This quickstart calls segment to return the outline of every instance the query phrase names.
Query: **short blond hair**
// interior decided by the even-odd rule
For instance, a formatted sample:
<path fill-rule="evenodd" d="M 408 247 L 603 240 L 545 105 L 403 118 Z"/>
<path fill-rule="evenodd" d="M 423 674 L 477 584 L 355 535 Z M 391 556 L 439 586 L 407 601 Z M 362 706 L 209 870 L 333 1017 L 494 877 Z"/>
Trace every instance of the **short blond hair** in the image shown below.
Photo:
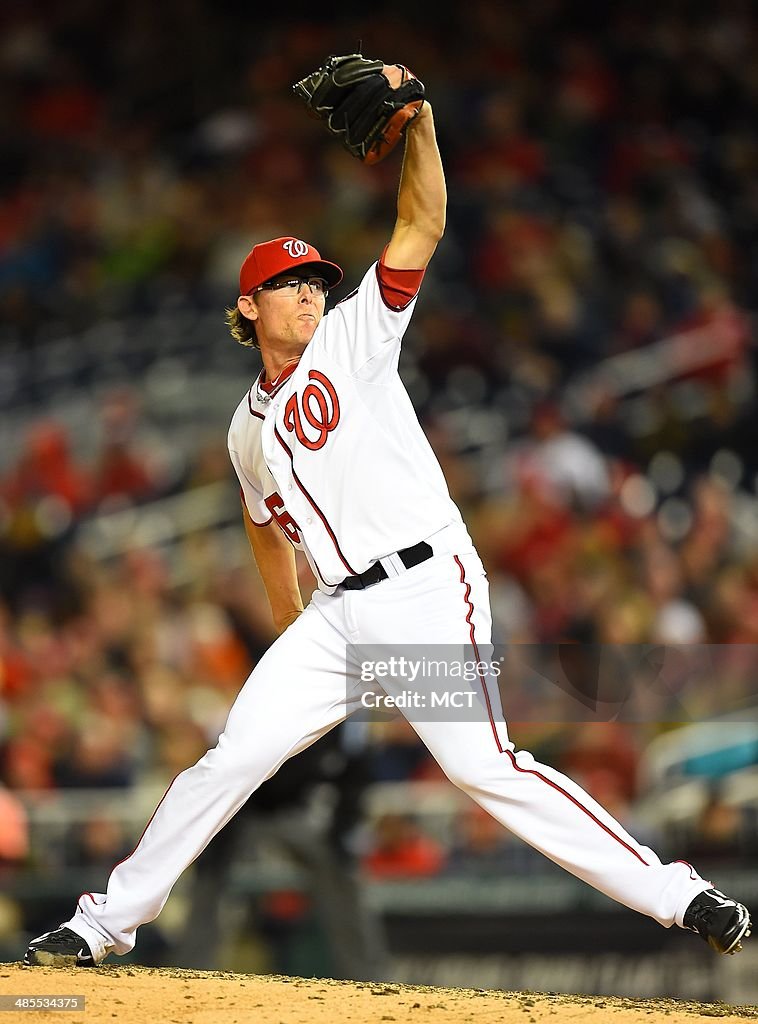
<path fill-rule="evenodd" d="M 248 318 L 244 316 L 237 306 L 230 307 L 225 310 L 225 323 L 235 341 L 242 346 L 247 347 L 260 348 L 257 339 L 254 322 Z"/>

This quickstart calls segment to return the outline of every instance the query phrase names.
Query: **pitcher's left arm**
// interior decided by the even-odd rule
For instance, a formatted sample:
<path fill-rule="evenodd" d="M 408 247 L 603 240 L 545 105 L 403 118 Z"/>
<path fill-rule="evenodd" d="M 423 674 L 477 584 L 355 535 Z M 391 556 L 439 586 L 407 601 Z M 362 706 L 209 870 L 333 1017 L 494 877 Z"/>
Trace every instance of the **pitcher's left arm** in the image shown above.
<path fill-rule="evenodd" d="M 424 269 L 428 264 L 445 229 L 447 196 L 444 172 L 437 143 L 432 108 L 427 101 L 406 130 L 405 149 L 397 205 L 397 218 L 392 236 L 384 256 L 385 266 L 396 269 Z"/>

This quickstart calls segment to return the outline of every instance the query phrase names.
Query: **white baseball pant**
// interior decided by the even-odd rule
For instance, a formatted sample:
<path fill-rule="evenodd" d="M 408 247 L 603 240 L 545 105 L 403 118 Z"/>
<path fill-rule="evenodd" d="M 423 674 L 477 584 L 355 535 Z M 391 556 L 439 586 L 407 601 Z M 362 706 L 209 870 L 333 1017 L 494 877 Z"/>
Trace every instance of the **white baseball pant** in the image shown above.
<path fill-rule="evenodd" d="M 458 555 L 442 554 L 365 590 L 340 591 L 329 597 L 317 591 L 305 611 L 268 650 L 241 689 L 216 747 L 173 780 L 132 854 L 113 869 L 105 893 L 86 893 L 79 899 L 76 912 L 67 925 L 86 939 L 97 962 L 111 950 L 122 955 L 133 948 L 137 927 L 157 918 L 178 878 L 263 781 L 272 776 L 286 759 L 300 752 L 358 708 L 365 684 L 346 669 L 346 644 L 391 644 L 394 649 L 407 645 L 489 645 L 492 633 L 488 585 L 479 556 L 470 547 Z M 411 723 L 449 778 L 507 828 L 559 865 L 622 904 L 657 920 L 662 926 L 680 925 L 693 897 L 710 886 L 686 862 L 662 863 L 654 851 L 641 845 L 581 787 L 510 743 L 494 685 L 490 680 L 491 720 L 472 722 L 428 721 Z"/>

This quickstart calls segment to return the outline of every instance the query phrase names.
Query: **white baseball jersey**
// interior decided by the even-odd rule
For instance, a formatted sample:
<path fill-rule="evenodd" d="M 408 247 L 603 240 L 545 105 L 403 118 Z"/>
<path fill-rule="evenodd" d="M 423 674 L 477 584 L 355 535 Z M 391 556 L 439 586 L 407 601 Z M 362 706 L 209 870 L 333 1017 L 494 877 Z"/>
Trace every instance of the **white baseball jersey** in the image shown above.
<path fill-rule="evenodd" d="M 387 305 L 378 281 L 379 265 L 373 264 L 357 289 L 323 317 L 295 369 L 266 394 L 258 378 L 235 411 L 228 436 L 229 455 L 239 478 L 248 512 L 256 525 L 266 525 L 273 517 L 293 544 L 305 552 L 321 590 L 330 594 L 346 576 L 362 573 L 378 559 L 426 539 L 449 525 L 464 525 L 459 511 L 450 497 L 441 468 L 422 429 L 398 373 L 399 347 L 417 299 L 402 308 Z"/>

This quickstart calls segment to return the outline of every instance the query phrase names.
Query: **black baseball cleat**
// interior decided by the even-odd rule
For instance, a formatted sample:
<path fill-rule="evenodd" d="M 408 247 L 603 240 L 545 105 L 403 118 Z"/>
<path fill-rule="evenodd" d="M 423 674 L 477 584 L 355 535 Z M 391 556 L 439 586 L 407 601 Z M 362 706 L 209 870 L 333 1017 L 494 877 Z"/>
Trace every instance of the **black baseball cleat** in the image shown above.
<path fill-rule="evenodd" d="M 64 968 L 79 967 L 95 967 L 96 963 L 88 944 L 82 937 L 67 927 L 61 927 L 55 930 L 45 933 L 31 941 L 23 959 L 24 964 L 30 966 L 60 967 Z"/>
<path fill-rule="evenodd" d="M 717 952 L 725 954 L 734 954 L 742 950 L 742 940 L 750 937 L 752 924 L 749 912 L 745 906 L 727 897 L 717 889 L 709 889 L 697 895 L 691 903 L 684 916 L 684 927 L 696 932 Z"/>

